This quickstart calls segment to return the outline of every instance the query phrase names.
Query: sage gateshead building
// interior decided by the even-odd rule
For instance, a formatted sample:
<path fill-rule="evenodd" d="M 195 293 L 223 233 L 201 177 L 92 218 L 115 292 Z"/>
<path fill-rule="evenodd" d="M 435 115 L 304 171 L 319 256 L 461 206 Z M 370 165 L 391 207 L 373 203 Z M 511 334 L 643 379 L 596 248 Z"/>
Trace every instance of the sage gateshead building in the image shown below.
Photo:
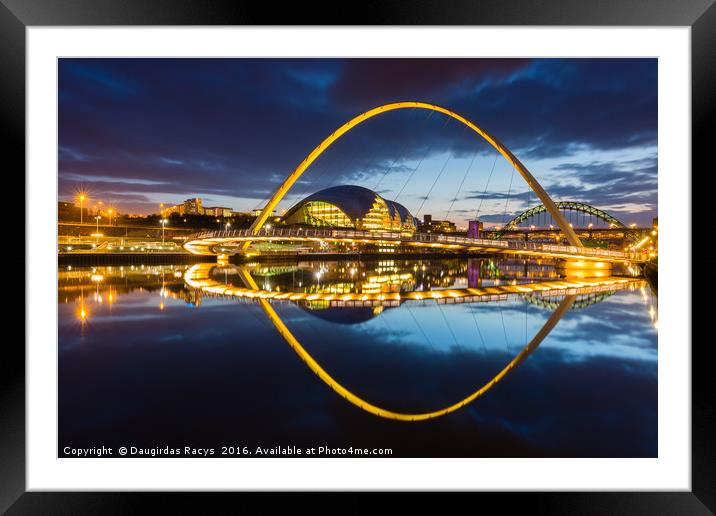
<path fill-rule="evenodd" d="M 305 198 L 289 209 L 282 219 L 283 223 L 287 225 L 295 225 L 342 228 L 348 228 L 371 231 L 415 232 L 419 221 L 403 206 L 396 202 L 385 199 L 375 192 L 363 187 L 351 185 L 342 185 L 321 190 Z"/>

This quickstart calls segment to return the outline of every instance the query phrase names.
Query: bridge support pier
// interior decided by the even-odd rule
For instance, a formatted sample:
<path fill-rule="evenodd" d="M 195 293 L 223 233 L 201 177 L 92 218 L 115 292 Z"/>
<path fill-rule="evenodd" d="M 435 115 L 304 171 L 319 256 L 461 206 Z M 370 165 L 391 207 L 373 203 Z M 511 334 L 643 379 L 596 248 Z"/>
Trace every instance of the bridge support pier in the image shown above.
<path fill-rule="evenodd" d="M 605 261 L 594 261 L 574 259 L 559 259 L 556 266 L 557 271 L 568 277 L 586 278 L 591 277 L 607 277 L 612 275 L 612 263 Z"/>

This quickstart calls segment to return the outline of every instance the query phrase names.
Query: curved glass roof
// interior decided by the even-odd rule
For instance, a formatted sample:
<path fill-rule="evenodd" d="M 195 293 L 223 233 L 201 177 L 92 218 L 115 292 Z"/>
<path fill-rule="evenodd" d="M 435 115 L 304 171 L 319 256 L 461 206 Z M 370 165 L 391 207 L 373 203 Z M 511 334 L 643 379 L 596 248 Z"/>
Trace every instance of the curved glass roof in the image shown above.
<path fill-rule="evenodd" d="M 406 221 L 412 216 L 406 207 L 396 202 L 387 200 L 375 192 L 367 188 L 355 185 L 341 185 L 321 190 L 306 197 L 290 208 L 284 216 L 286 218 L 293 214 L 305 204 L 312 201 L 322 201 L 335 205 L 353 220 L 364 217 L 371 208 L 376 197 L 383 199 L 386 203 L 393 216 L 396 210 L 400 217 L 401 221 Z"/>

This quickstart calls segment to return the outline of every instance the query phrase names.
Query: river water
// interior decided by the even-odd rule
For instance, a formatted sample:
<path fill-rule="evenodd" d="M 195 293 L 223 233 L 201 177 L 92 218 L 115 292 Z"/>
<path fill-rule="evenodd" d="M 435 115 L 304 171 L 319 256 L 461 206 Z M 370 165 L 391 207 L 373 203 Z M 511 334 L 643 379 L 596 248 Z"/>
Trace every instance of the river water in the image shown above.
<path fill-rule="evenodd" d="M 388 259 L 369 261 L 311 261 L 281 264 L 254 263 L 241 266 L 186 265 L 102 267 L 64 267 L 58 270 L 59 455 L 68 456 L 67 449 L 99 446 L 157 450 L 213 449 L 212 456 L 253 456 L 321 449 L 321 456 L 344 456 L 353 453 L 413 457 L 657 457 L 657 299 L 647 283 L 636 278 L 608 285 L 578 287 L 547 262 L 492 258 Z M 501 289 L 520 287 L 524 290 L 505 294 Z M 535 283 L 551 286 L 533 290 Z M 298 292 L 300 300 L 287 299 Z"/>

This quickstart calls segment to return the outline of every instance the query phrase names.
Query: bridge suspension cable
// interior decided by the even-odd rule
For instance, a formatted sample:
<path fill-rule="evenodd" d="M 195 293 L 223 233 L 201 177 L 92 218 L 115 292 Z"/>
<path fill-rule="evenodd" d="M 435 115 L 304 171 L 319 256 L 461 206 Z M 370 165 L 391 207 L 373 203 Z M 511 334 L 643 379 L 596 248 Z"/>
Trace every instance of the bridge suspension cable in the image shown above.
<path fill-rule="evenodd" d="M 479 153 L 479 150 L 474 153 L 472 158 L 467 168 L 459 185 L 457 192 L 453 198 L 444 218 L 447 220 L 461 192 L 466 179 L 468 175 L 471 170 L 476 158 Z"/>
<path fill-rule="evenodd" d="M 452 155 L 449 155 L 440 170 L 438 174 L 427 193 L 423 198 L 421 203 L 415 215 L 417 217 L 419 217 L 421 211 L 425 203 L 429 197 L 433 190 L 446 168 L 451 159 Z"/>
<path fill-rule="evenodd" d="M 397 102 L 376 107 L 355 117 L 344 124 L 326 138 L 315 148 L 311 152 L 286 179 L 280 186 L 259 216 L 255 220 L 250 229 L 253 234 L 258 234 L 273 210 L 297 180 L 316 159 L 339 138 L 356 126 L 375 116 L 398 109 L 417 108 L 431 110 L 442 113 L 462 123 L 484 138 L 489 143 L 516 169 L 534 191 L 553 216 L 564 233 L 567 239 L 572 246 L 580 248 L 584 246 L 575 232 L 568 224 L 547 193 L 522 163 L 496 138 L 466 118 L 453 111 L 437 105 L 416 101 L 409 102 Z M 251 244 L 251 240 L 246 240 L 240 249 L 245 250 Z"/>
<path fill-rule="evenodd" d="M 477 331 L 481 342 L 482 343 L 483 351 L 485 354 L 487 351 L 486 344 L 482 334 L 481 330 L 477 321 L 477 318 L 474 310 L 471 310 L 471 314 Z"/>
<path fill-rule="evenodd" d="M 422 326 L 417 319 L 411 309 L 407 304 L 406 308 L 416 325 L 431 349 L 436 349 L 432 341 L 424 330 Z"/>
<path fill-rule="evenodd" d="M 506 199 L 505 204 L 502 220 L 503 227 L 504 225 L 506 217 L 508 204 L 510 198 L 512 185 L 514 177 L 514 167 L 513 167 L 510 178 L 510 181 Z"/>
<path fill-rule="evenodd" d="M 433 140 L 428 145 L 425 154 L 422 156 L 417 164 L 408 176 L 397 194 L 394 199 L 396 202 L 402 194 L 405 188 L 409 183 L 418 169 L 419 169 L 425 159 L 427 158 L 431 151 L 433 146 Z M 442 130 L 447 124 L 450 118 L 447 118 L 444 123 L 441 127 Z"/>
<path fill-rule="evenodd" d="M 475 218 L 479 220 L 479 217 L 485 196 L 486 196 L 492 176 L 494 172 L 498 157 L 499 157 L 499 152 L 495 157 L 487 181 L 485 188 L 480 198 L 480 201 L 477 210 Z"/>
<path fill-rule="evenodd" d="M 374 191 L 378 192 L 378 188 L 389 173 L 395 166 L 405 155 L 410 145 L 410 141 L 406 141 L 401 151 L 391 164 L 386 170 L 373 188 L 373 192 Z M 429 120 L 434 112 L 430 110 L 425 120 Z M 411 109 L 411 113 L 415 112 L 415 108 Z"/>
<path fill-rule="evenodd" d="M 269 302 L 265 299 L 259 297 L 259 302 L 264 311 L 279 333 L 294 351 L 321 380 L 344 399 L 365 411 L 383 418 L 404 421 L 419 421 L 432 419 L 449 414 L 467 405 L 483 395 L 526 359 L 539 345 L 574 303 L 575 295 L 568 295 L 564 299 L 529 343 L 501 370 L 489 381 L 475 391 L 453 404 L 431 412 L 415 413 L 402 413 L 388 410 L 373 404 L 355 394 L 340 383 L 327 372 L 300 343 L 289 329 Z M 257 285 L 249 273 L 244 270 L 239 272 L 247 287 L 257 289 Z"/>

